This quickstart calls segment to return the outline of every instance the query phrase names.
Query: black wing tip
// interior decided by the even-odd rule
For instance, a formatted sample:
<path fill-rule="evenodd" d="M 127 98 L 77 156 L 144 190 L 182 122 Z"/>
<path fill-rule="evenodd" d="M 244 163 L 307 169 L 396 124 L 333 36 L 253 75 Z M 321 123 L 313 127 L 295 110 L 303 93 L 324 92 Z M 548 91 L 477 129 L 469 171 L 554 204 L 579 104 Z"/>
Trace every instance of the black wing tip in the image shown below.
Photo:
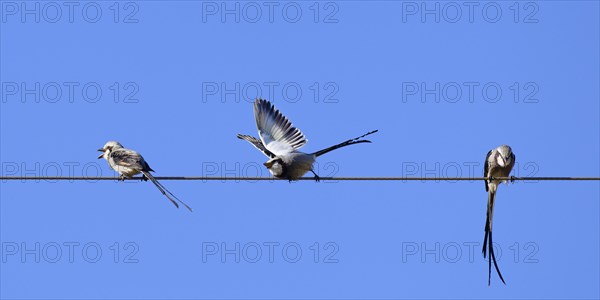
<path fill-rule="evenodd" d="M 257 98 L 254 103 L 255 107 L 260 108 L 260 107 L 264 107 L 267 109 L 271 109 L 275 110 L 275 108 L 273 104 L 269 101 L 265 99 L 261 98 Z"/>
<path fill-rule="evenodd" d="M 240 139 L 252 142 L 253 141 L 258 140 L 258 139 L 252 136 L 248 135 L 241 134 L 237 134 L 237 138 Z"/>
<path fill-rule="evenodd" d="M 272 106 L 272 105 L 271 101 L 270 101 L 266 99 L 262 98 L 258 97 L 260 98 L 256 98 L 255 103 L 259 103 L 268 104 Z"/>
<path fill-rule="evenodd" d="M 266 113 L 269 114 L 274 114 L 276 118 L 281 118 L 289 124 L 288 126 L 293 126 L 285 116 L 277 109 L 273 103 L 268 100 L 261 98 L 257 98 L 255 102 L 255 109 L 268 112 Z"/>
<path fill-rule="evenodd" d="M 271 109 L 273 109 L 273 105 L 267 100 L 261 98 L 257 98 L 254 103 L 254 112 L 255 116 L 258 116 L 261 112 L 268 111 Z"/>

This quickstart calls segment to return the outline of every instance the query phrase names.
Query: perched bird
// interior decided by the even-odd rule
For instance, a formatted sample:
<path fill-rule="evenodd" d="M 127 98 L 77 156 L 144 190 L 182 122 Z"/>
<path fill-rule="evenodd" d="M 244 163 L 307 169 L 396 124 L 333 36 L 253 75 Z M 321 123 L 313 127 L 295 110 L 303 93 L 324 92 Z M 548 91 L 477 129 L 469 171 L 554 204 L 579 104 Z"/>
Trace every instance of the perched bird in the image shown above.
<path fill-rule="evenodd" d="M 139 153 L 133 150 L 124 148 L 119 142 L 113 141 L 109 141 L 100 149 L 97 150 L 103 152 L 102 154 L 98 156 L 98 159 L 103 158 L 107 160 L 110 167 L 120 174 L 119 180 L 125 180 L 125 178 L 130 178 L 137 174 L 142 173 L 142 180 L 147 181 L 149 178 L 153 184 L 178 208 L 179 208 L 178 202 L 185 206 L 188 210 L 193 211 L 190 207 L 170 192 L 149 173 L 154 171 Z"/>
<path fill-rule="evenodd" d="M 317 157 L 336 149 L 355 144 L 362 143 L 370 143 L 370 140 L 362 140 L 360 139 L 377 131 L 377 130 L 369 132 L 361 136 L 324 149 L 310 154 L 298 151 L 307 141 L 303 133 L 292 125 L 283 114 L 280 113 L 269 101 L 262 99 L 257 99 L 254 103 L 254 112 L 260 140 L 254 137 L 246 135 L 238 134 L 237 137 L 249 142 L 266 155 L 270 159 L 264 164 L 273 176 L 277 178 L 287 179 L 290 181 L 297 180 L 303 176 L 306 172 L 311 171 L 314 175 L 315 180 L 319 182 L 319 177 L 314 171 L 312 167 Z"/>
<path fill-rule="evenodd" d="M 498 180 L 493 178 L 508 177 L 515 163 L 516 158 L 510 147 L 506 145 L 503 145 L 488 152 L 484 165 L 484 177 L 488 178 L 485 182 L 485 187 L 488 194 L 487 217 L 486 215 L 485 234 L 482 252 L 485 259 L 486 255 L 486 249 L 489 249 L 488 268 L 488 285 L 490 285 L 491 279 L 491 263 L 493 262 L 498 275 L 505 285 L 505 282 L 499 269 L 496 260 L 493 247 L 492 236 L 492 222 L 496 191 L 500 183 L 508 181 L 504 180 Z"/>

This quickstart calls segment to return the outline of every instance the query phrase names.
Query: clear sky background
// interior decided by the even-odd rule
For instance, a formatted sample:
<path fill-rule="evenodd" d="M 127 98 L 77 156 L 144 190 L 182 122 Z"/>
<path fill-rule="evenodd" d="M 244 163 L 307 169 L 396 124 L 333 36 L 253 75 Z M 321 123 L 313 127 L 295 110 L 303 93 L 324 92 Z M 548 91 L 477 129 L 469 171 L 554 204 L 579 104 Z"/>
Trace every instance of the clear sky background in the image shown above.
<path fill-rule="evenodd" d="M 376 129 L 371 143 L 344 148 L 321 157 L 315 170 L 322 176 L 481 176 L 486 152 L 505 143 L 513 148 L 517 161 L 514 176 L 600 176 L 599 143 L 599 6 L 597 1 L 492 2 L 475 6 L 465 2 L 394 2 L 231 2 L 167 1 L 66 3 L 2 1 L 0 26 L 2 99 L 0 118 L 2 175 L 31 176 L 115 176 L 104 160 L 97 160 L 97 149 L 111 139 L 140 152 L 160 176 L 269 176 L 262 153 L 235 137 L 237 133 L 256 134 L 251 102 L 257 95 L 269 99 L 310 139 L 304 150 L 311 152 Z M 599 296 L 599 182 L 520 182 L 499 187 L 494 227 L 499 265 L 508 285 L 503 285 L 495 273 L 487 286 L 487 263 L 480 254 L 487 198 L 483 182 L 330 182 L 240 181 L 163 181 L 166 186 L 195 209 L 193 213 L 173 207 L 149 182 L 83 181 L 2 181 L 0 206 L 1 228 L 0 297 L 7 298 L 560 298 L 593 299 Z"/>

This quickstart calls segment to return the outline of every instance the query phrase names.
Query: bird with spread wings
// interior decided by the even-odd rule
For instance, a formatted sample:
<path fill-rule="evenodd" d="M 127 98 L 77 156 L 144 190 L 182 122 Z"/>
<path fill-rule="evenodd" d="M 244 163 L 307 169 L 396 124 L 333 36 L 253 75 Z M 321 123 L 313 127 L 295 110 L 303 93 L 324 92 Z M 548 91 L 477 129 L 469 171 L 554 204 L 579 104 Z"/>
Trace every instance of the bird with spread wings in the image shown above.
<path fill-rule="evenodd" d="M 249 142 L 269 158 L 264 164 L 274 177 L 286 179 L 290 181 L 297 180 L 310 170 L 314 174 L 315 181 L 319 181 L 319 177 L 313 169 L 313 164 L 319 156 L 334 150 L 347 146 L 362 143 L 370 143 L 371 141 L 361 139 L 378 131 L 376 130 L 367 133 L 361 136 L 312 153 L 305 153 L 298 150 L 307 143 L 307 140 L 301 131 L 292 125 L 288 119 L 268 101 L 263 99 L 257 99 L 254 103 L 254 114 L 260 139 L 247 135 L 238 134 L 237 137 Z"/>

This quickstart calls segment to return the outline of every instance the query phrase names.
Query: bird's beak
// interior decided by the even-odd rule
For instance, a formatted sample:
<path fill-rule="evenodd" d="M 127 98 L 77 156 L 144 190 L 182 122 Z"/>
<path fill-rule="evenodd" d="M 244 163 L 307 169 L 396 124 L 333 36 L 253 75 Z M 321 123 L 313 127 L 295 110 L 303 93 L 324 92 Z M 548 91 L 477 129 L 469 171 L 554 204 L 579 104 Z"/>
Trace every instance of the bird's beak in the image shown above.
<path fill-rule="evenodd" d="M 98 158 L 99 159 L 103 157 L 104 153 L 103 153 L 99 155 Z M 98 149 L 97 151 L 103 152 L 106 150 L 102 149 Z"/>
<path fill-rule="evenodd" d="M 273 166 L 276 161 L 276 159 L 270 159 L 270 160 L 264 163 L 264 166 L 268 168 L 269 169 Z"/>

